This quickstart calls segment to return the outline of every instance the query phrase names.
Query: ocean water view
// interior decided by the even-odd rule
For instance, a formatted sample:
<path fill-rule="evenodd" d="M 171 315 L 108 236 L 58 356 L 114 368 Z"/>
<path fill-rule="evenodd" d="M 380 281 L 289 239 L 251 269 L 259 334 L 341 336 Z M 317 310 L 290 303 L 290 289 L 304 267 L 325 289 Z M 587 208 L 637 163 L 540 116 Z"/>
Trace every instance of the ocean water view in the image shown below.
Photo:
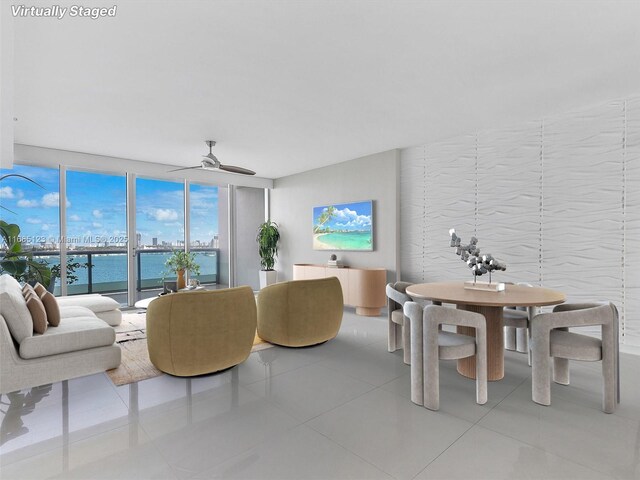
<path fill-rule="evenodd" d="M 319 234 L 317 238 L 318 242 L 326 249 L 357 250 L 372 250 L 372 237 L 371 232 L 352 231 L 354 232 L 342 232 Z"/>
<path fill-rule="evenodd" d="M 91 252 L 91 284 L 93 293 L 101 293 L 121 291 L 127 291 L 127 253 L 107 253 Z M 139 254 L 140 262 L 139 287 L 142 289 L 161 288 L 165 269 L 165 262 L 171 256 L 172 252 L 157 252 L 141 250 Z M 213 283 L 217 281 L 218 251 L 209 251 L 203 252 L 193 251 L 196 255 L 196 260 L 200 267 L 201 275 L 194 277 L 202 283 Z M 73 283 L 68 285 L 68 294 L 74 294 L 87 293 L 89 284 L 89 268 L 78 268 L 74 275 L 79 278 Z M 88 261 L 88 255 L 69 252 L 67 256 L 68 261 L 84 264 Z M 35 259 L 46 261 L 50 267 L 60 264 L 60 257 L 56 255 L 35 256 Z M 60 294 L 60 281 L 58 278 L 55 290 L 56 294 Z M 167 275 L 165 279 L 174 279 L 176 275 Z"/>

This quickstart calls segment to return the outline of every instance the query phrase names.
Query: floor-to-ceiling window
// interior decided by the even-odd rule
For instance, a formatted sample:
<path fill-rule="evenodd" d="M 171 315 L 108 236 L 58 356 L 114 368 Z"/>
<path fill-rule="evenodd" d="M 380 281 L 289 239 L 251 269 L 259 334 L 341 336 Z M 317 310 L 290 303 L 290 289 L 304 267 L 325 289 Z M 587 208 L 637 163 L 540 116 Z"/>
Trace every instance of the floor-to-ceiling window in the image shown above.
<path fill-rule="evenodd" d="M 136 224 L 137 262 L 137 286 L 138 298 L 149 296 L 145 291 L 162 288 L 163 279 L 175 279 L 175 273 L 166 271 L 165 263 L 174 250 L 183 250 L 185 246 L 185 240 L 184 183 L 144 178 L 136 178 Z"/>
<path fill-rule="evenodd" d="M 23 250 L 31 252 L 33 261 L 46 264 L 56 273 L 59 271 L 60 257 L 60 239 L 61 241 L 59 206 L 59 170 L 55 168 L 48 168 L 16 165 L 11 169 L 0 169 L 0 176 L 11 175 L 20 175 L 33 180 L 36 184 L 17 176 L 7 176 L 0 183 L 0 218 L 8 224 L 15 224 L 19 226 L 20 232 L 19 240 Z M 40 280 L 38 274 L 32 269 L 28 269 L 21 280 Z M 54 280 L 56 293 L 60 292 L 59 281 Z M 0 248 L 6 249 L 7 245 L 3 242 Z"/>
<path fill-rule="evenodd" d="M 196 279 L 203 284 L 221 283 L 219 275 L 221 255 L 226 249 L 221 247 L 221 242 L 226 241 L 227 236 L 222 230 L 226 231 L 227 226 L 224 222 L 220 223 L 220 208 L 219 193 L 226 195 L 227 189 L 216 186 L 189 183 L 189 250 L 195 254 L 197 262 L 200 268 L 200 275 L 190 277 Z M 224 199 L 221 205 L 226 206 Z"/>
<path fill-rule="evenodd" d="M 66 209 L 67 283 L 67 294 L 100 293 L 111 293 L 122 303 L 126 303 L 127 279 L 127 266 L 126 189 L 126 175 L 118 175 L 71 170 L 66 171 L 66 189 L 68 204 Z"/>
<path fill-rule="evenodd" d="M 257 289 L 257 271 L 259 264 L 255 242 L 255 232 L 264 212 L 264 189 L 240 188 L 240 192 L 225 186 L 181 181 L 172 181 L 132 176 L 129 185 L 125 174 L 83 171 L 71 167 L 47 168 L 15 165 L 13 169 L 1 170 L 2 175 L 13 174 L 23 175 L 36 181 L 38 185 L 18 177 L 7 177 L 0 183 L 0 204 L 4 207 L 0 215 L 3 221 L 20 225 L 23 248 L 31 252 L 36 261 L 44 262 L 54 270 L 56 294 L 100 293 L 109 295 L 124 304 L 158 294 L 164 280 L 175 279 L 175 273 L 166 270 L 165 263 L 173 251 L 186 249 L 196 254 L 201 271 L 195 278 L 205 285 L 223 287 L 231 285 L 248 284 Z M 60 249 L 65 238 L 67 266 L 60 269 Z M 62 224 L 60 218 L 60 195 L 66 198 Z M 66 275 L 67 282 L 61 290 L 61 278 Z M 127 252 L 128 241 L 136 249 Z M 230 190 L 235 201 L 230 209 Z M 236 280 L 232 281 L 232 271 L 236 271 Z M 129 282 L 133 291 L 127 296 Z M 234 262 L 231 253 L 234 249 L 236 253 Z M 240 238 L 231 241 L 234 234 Z M 230 212 L 235 220 L 230 222 Z"/>

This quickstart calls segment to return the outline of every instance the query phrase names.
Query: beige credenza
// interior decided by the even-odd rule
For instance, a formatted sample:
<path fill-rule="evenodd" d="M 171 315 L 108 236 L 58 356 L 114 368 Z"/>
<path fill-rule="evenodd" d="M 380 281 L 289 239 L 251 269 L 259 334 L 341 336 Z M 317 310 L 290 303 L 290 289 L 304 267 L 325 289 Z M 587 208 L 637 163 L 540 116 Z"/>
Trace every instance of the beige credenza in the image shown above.
<path fill-rule="evenodd" d="M 356 308 L 356 313 L 360 315 L 373 316 L 379 316 L 382 309 L 386 304 L 386 296 L 385 292 L 386 282 L 386 270 L 379 268 L 358 268 L 348 267 L 338 268 L 321 265 L 305 264 L 293 264 L 293 280 L 325 278 L 334 276 L 339 279 L 342 289 L 345 304 Z"/>

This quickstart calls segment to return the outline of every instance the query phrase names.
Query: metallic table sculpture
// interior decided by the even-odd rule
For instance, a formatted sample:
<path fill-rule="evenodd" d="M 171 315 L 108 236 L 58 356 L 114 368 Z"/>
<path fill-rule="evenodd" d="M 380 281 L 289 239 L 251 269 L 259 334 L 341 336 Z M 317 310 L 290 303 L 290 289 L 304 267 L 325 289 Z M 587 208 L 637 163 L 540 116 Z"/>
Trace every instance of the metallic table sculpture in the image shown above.
<path fill-rule="evenodd" d="M 491 284 L 491 273 L 495 270 L 505 271 L 507 265 L 492 256 L 492 254 L 485 254 L 481 255 L 479 247 L 477 245 L 478 239 L 473 235 L 468 245 L 463 245 L 460 237 L 456 234 L 455 229 L 451 228 L 449 232 L 451 239 L 450 246 L 456 248 L 456 254 L 460 256 L 463 261 L 467 263 L 473 274 L 475 284 L 477 276 L 489 273 L 489 284 Z"/>

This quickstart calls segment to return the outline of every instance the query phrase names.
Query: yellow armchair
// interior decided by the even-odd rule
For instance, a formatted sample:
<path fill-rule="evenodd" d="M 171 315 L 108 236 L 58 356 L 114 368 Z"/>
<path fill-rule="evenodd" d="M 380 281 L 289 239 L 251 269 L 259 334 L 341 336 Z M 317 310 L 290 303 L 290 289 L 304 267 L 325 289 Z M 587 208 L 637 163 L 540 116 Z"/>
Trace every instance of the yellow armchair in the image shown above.
<path fill-rule="evenodd" d="M 147 311 L 147 340 L 150 360 L 161 371 L 178 376 L 192 376 L 220 371 L 243 362 L 250 354 L 256 330 L 256 304 L 252 289 L 246 285 L 242 287 L 210 291 L 181 292 L 160 297 L 151 302 Z"/>
<path fill-rule="evenodd" d="M 291 347 L 300 347 L 318 344 L 334 338 L 340 329 L 343 313 L 343 296 L 339 280 L 335 277 L 321 279 L 305 280 L 298 280 L 274 284 L 261 290 L 258 296 L 258 335 L 264 340 L 271 343 Z"/>

